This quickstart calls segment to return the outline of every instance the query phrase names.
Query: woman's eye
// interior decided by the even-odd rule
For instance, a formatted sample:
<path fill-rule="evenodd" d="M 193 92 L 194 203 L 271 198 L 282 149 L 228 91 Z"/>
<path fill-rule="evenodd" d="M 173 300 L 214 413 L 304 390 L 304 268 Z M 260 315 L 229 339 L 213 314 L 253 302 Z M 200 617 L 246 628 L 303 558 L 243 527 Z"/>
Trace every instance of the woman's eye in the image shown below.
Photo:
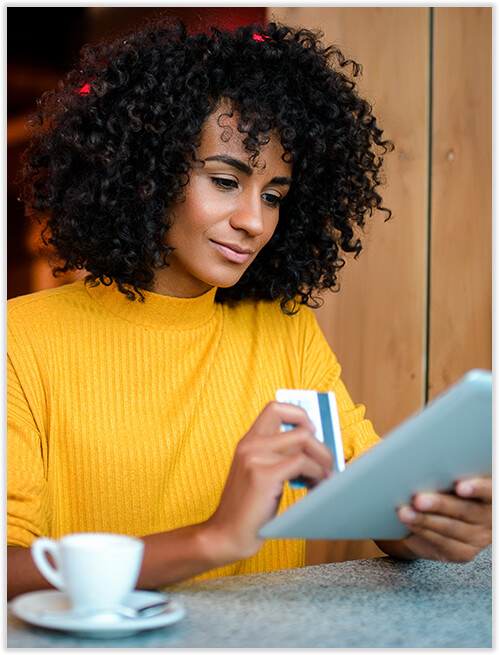
<path fill-rule="evenodd" d="M 224 190 L 227 190 L 237 188 L 238 184 L 237 181 L 229 178 L 211 177 L 212 182 L 218 187 Z"/>
<path fill-rule="evenodd" d="M 263 194 L 262 197 L 266 203 L 270 206 L 274 208 L 279 208 L 282 202 L 282 200 L 279 196 L 272 194 L 270 194 L 266 193 L 268 194 Z"/>

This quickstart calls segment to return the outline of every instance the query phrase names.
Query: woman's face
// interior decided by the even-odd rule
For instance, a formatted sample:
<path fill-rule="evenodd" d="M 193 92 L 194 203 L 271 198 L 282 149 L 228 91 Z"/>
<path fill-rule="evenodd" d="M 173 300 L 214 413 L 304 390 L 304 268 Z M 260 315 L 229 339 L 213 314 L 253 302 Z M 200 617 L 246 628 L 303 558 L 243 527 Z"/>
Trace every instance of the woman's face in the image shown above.
<path fill-rule="evenodd" d="M 169 258 L 170 267 L 156 273 L 154 292 L 177 297 L 194 297 L 202 294 L 214 286 L 229 287 L 236 283 L 274 233 L 279 217 L 279 205 L 289 189 L 291 181 L 292 166 L 282 160 L 283 149 L 278 139 L 274 137 L 261 150 L 257 166 L 252 166 L 242 141 L 244 136 L 237 131 L 237 117 L 227 117 L 221 109 L 208 118 L 201 133 L 201 143 L 197 157 L 204 162 L 204 166 L 196 166 L 191 170 L 189 183 L 184 190 L 185 199 L 171 207 L 173 223 L 166 235 L 166 245 L 175 249 Z M 231 128 L 231 137 L 222 139 L 222 134 L 227 134 L 227 125 Z M 217 122 L 222 113 L 221 126 Z"/>

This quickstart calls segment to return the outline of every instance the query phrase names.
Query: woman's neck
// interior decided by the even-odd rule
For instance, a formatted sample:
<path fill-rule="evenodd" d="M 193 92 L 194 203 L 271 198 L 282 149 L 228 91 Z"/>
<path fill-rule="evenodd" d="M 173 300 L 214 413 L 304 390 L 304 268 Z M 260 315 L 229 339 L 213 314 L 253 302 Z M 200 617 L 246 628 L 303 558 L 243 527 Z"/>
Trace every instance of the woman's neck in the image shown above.
<path fill-rule="evenodd" d="M 198 279 L 193 277 L 192 278 L 184 277 L 180 280 L 176 279 L 172 275 L 168 275 L 169 268 L 156 272 L 152 290 L 155 293 L 166 296 L 177 298 L 196 298 L 208 292 L 213 286 Z"/>

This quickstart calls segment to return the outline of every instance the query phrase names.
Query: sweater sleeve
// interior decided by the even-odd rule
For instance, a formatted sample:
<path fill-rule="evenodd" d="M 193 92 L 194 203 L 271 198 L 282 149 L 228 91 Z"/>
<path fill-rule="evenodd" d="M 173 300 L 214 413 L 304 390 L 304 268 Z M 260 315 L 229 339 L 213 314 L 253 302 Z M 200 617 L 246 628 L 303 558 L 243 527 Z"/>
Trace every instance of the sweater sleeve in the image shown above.
<path fill-rule="evenodd" d="M 349 461 L 380 441 L 370 420 L 365 418 L 365 407 L 360 404 L 354 404 L 341 378 L 341 367 L 324 336 L 312 311 L 305 307 L 300 310 L 300 315 L 303 311 L 302 322 L 302 360 L 303 364 L 302 373 L 305 388 L 313 389 L 322 392 L 334 392 L 336 397 L 345 455 L 345 461 Z"/>
<path fill-rule="evenodd" d="M 50 510 L 48 487 L 45 472 L 42 441 L 23 389 L 10 357 L 8 357 L 7 369 L 7 545 L 30 546 L 36 537 L 49 534 Z"/>

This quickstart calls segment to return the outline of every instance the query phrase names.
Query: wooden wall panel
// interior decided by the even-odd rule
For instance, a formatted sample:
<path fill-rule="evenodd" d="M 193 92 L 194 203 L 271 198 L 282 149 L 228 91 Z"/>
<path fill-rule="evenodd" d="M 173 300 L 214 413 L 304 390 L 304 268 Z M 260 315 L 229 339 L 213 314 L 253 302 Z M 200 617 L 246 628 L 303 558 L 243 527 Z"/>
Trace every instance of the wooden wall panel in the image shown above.
<path fill-rule="evenodd" d="M 434 9 L 433 124 L 432 171 L 430 325 L 429 342 L 429 398 L 433 397 L 471 368 L 478 367 L 490 369 L 492 365 L 492 208 L 491 175 L 492 147 L 491 137 L 492 81 L 491 71 L 492 11 L 491 7 L 439 7 Z"/>
<path fill-rule="evenodd" d="M 281 21 L 305 27 L 318 27 L 324 31 L 326 41 L 338 44 L 345 54 L 363 65 L 363 73 L 358 85 L 362 94 L 374 104 L 374 113 L 397 149 L 386 158 L 387 188 L 380 190 L 386 204 L 393 212 L 393 218 L 386 223 L 382 214 L 374 218 L 366 233 L 365 248 L 358 259 L 349 261 L 341 274 L 341 292 L 324 294 L 324 305 L 317 313 L 318 320 L 343 369 L 343 378 L 354 400 L 366 404 L 368 416 L 381 436 L 423 404 L 425 376 L 422 364 L 425 351 L 427 232 L 428 111 L 429 101 L 429 8 L 410 8 L 294 7 L 290 8 L 271 8 L 268 13 Z M 377 555 L 381 552 L 370 542 L 309 542 L 307 563 Z"/>
<path fill-rule="evenodd" d="M 382 434 L 420 407 L 424 398 L 424 380 L 422 362 L 425 350 L 424 329 L 426 310 L 428 125 L 429 8 L 392 8 L 296 7 L 271 9 L 271 14 L 283 21 L 309 27 L 320 27 L 324 32 L 326 41 L 335 43 L 364 67 L 358 85 L 361 93 L 374 103 L 374 112 L 389 138 L 395 142 L 396 150 L 386 157 L 387 187 L 381 190 L 386 205 L 393 210 L 393 218 L 385 223 L 383 214 L 376 216 L 366 230 L 365 249 L 357 260 L 350 259 L 340 275 L 341 292 L 324 294 L 324 305 L 317 313 L 320 324 L 343 368 L 343 377 L 355 401 L 364 403 L 378 432 Z"/>

